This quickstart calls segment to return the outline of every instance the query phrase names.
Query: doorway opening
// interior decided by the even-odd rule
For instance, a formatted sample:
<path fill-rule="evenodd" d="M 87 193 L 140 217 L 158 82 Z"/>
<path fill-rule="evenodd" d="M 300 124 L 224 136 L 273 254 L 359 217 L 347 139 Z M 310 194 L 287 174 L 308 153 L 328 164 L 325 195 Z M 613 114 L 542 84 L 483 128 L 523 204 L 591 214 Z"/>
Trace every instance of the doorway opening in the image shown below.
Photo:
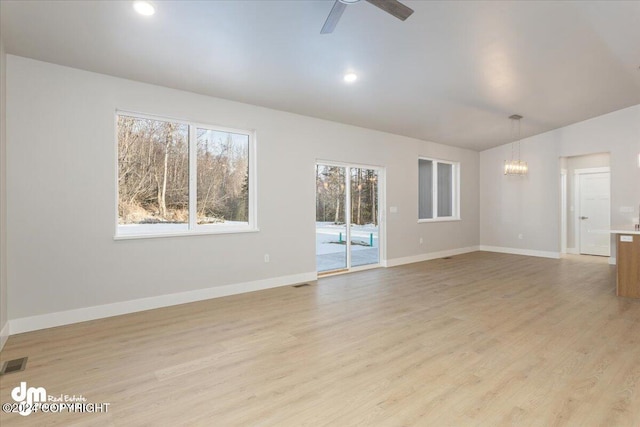
<path fill-rule="evenodd" d="M 610 219 L 610 203 L 611 193 L 610 182 L 609 153 L 600 153 L 587 155 L 561 158 L 561 213 L 561 253 L 607 257 L 611 256 Z"/>
<path fill-rule="evenodd" d="M 322 162 L 316 164 L 316 262 L 318 274 L 328 274 L 351 271 L 379 266 L 381 261 L 381 214 L 384 210 L 381 201 L 381 191 L 384 171 L 380 167 Z"/>

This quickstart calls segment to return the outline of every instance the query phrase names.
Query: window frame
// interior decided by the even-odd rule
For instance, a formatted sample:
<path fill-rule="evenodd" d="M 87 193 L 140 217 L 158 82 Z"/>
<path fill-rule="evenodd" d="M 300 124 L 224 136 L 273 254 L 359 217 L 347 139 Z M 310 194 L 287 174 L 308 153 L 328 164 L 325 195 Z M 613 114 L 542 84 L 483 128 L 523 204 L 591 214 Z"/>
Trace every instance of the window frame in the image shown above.
<path fill-rule="evenodd" d="M 123 240 L 174 237 L 200 235 L 229 234 L 258 232 L 257 203 L 257 184 L 256 135 L 255 130 L 247 130 L 227 127 L 164 116 L 140 113 L 117 109 L 114 115 L 115 169 L 115 225 L 114 240 Z M 162 121 L 167 121 L 188 126 L 189 172 L 189 218 L 186 231 L 178 231 L 128 234 L 119 234 L 119 179 L 118 116 L 126 116 L 135 118 Z M 248 152 L 249 160 L 248 165 L 249 181 L 248 208 L 248 220 L 247 224 L 222 225 L 218 224 L 197 224 L 197 129 L 201 129 L 245 135 L 248 137 Z"/>
<path fill-rule="evenodd" d="M 433 218 L 420 218 L 420 209 L 418 208 L 418 223 L 457 221 L 461 221 L 460 208 L 460 162 L 446 160 L 429 157 L 420 156 L 418 159 L 418 169 L 419 171 L 420 160 L 432 161 L 432 186 L 431 191 L 433 203 Z M 438 216 L 438 164 L 447 164 L 452 166 L 452 216 Z M 420 203 L 420 182 L 418 177 L 418 206 Z"/>

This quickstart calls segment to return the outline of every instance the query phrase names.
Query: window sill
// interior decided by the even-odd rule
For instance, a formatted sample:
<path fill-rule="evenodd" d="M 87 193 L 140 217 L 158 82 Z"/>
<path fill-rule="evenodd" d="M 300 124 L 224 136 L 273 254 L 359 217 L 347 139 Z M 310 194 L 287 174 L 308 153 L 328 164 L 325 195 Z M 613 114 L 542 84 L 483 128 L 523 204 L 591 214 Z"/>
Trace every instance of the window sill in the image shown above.
<path fill-rule="evenodd" d="M 235 234 L 259 232 L 259 228 L 228 228 L 228 229 L 194 231 L 192 231 L 166 233 L 144 234 L 129 234 L 115 235 L 112 240 L 126 240 L 147 239 L 194 236 L 212 235 L 223 234 Z"/>
<path fill-rule="evenodd" d="M 440 222 L 444 222 L 461 221 L 461 217 L 445 217 L 443 218 L 424 219 L 420 219 L 419 218 L 418 223 L 427 223 Z"/>

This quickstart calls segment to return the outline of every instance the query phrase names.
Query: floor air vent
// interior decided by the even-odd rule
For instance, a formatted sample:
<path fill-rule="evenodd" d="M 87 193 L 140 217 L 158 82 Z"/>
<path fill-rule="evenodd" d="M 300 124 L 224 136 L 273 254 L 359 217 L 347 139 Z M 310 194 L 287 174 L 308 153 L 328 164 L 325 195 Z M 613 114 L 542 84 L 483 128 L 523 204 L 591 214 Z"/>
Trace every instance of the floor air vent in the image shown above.
<path fill-rule="evenodd" d="M 293 285 L 294 288 L 298 288 L 310 286 L 309 284 L 300 284 L 296 285 Z"/>
<path fill-rule="evenodd" d="M 22 357 L 22 358 L 10 360 L 5 362 L 2 367 L 0 371 L 0 375 L 3 375 L 21 371 L 25 369 L 28 357 Z"/>

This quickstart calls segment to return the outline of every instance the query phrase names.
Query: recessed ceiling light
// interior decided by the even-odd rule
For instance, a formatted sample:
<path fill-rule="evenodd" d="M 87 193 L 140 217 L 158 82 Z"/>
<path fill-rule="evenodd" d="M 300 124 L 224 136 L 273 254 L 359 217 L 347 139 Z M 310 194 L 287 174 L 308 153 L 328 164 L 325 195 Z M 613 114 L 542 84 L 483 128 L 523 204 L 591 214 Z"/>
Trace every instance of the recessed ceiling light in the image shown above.
<path fill-rule="evenodd" d="M 142 15 L 146 16 L 150 16 L 154 14 L 155 12 L 155 8 L 150 2 L 141 0 L 137 0 L 133 2 L 133 7 L 135 11 Z"/>
<path fill-rule="evenodd" d="M 357 74 L 353 73 L 354 72 L 349 72 L 344 75 L 344 81 L 348 83 L 350 83 L 355 82 L 358 78 Z"/>

